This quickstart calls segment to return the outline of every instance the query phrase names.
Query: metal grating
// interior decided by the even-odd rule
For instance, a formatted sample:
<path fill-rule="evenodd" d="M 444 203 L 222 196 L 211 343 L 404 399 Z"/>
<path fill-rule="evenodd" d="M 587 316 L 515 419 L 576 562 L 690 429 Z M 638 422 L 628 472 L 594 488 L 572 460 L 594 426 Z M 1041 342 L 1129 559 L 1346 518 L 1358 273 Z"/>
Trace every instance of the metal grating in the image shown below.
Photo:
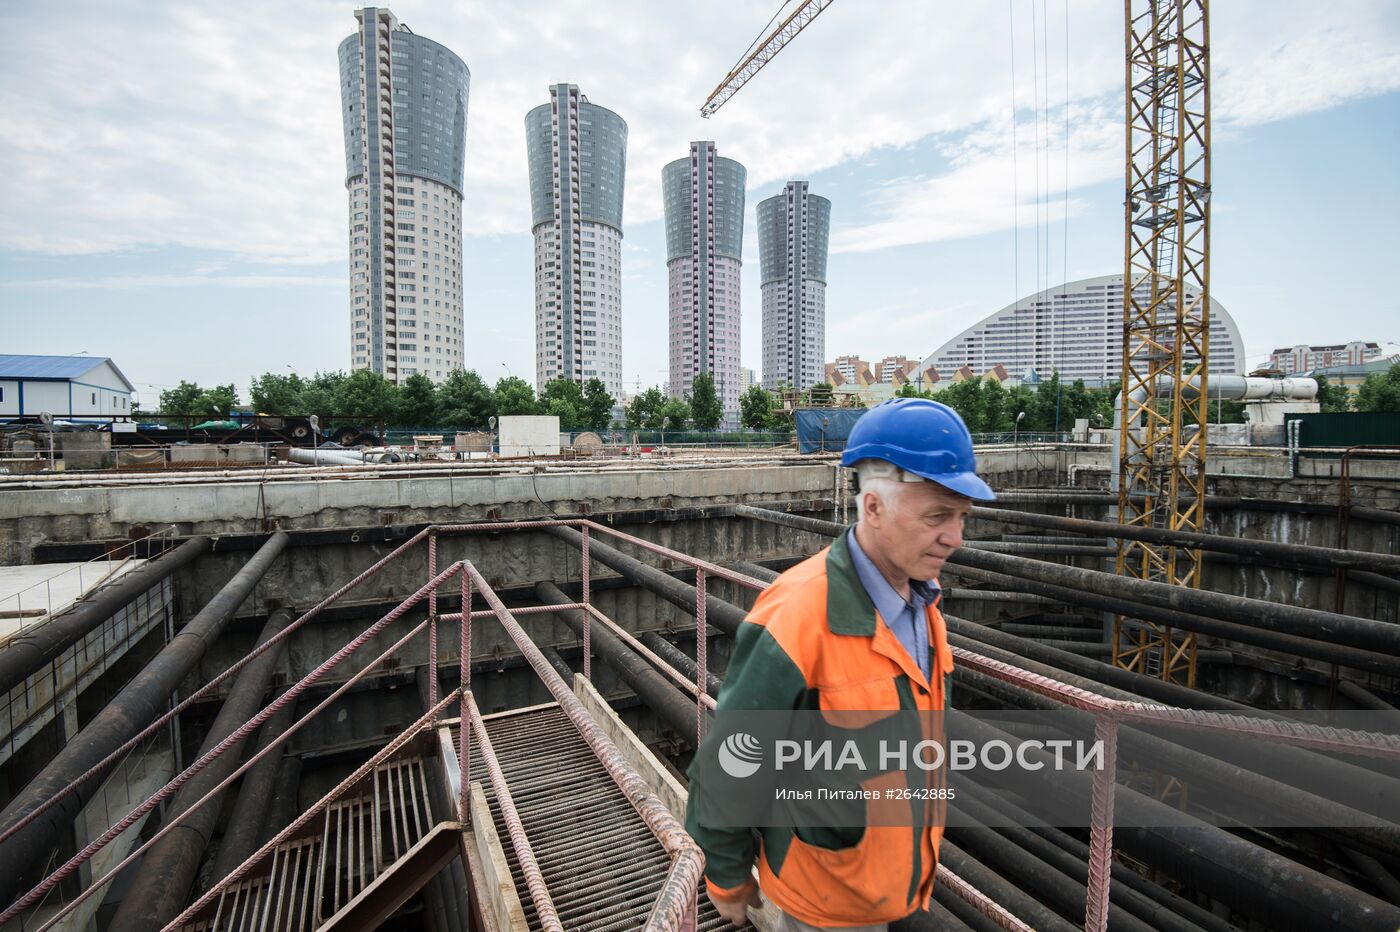
<path fill-rule="evenodd" d="M 219 897 L 213 918 L 185 927 L 193 932 L 307 932 L 322 925 L 369 885 L 388 866 L 401 857 L 433 828 L 424 759 L 416 757 L 390 760 L 376 768 L 359 795 L 336 802 L 328 808 L 318 832 L 310 836 L 294 839 L 276 847 L 267 860 L 268 871 L 232 886 Z"/>
<path fill-rule="evenodd" d="M 572 932 L 604 932 L 641 927 L 648 915 L 664 881 L 670 863 L 667 854 L 561 710 L 553 707 L 485 719 L 488 732 L 562 924 Z M 474 782 L 482 783 L 530 929 L 542 928 L 518 861 L 509 844 L 507 829 L 475 743 L 470 757 Z M 715 911 L 702 890 L 697 930 L 733 929 Z M 460 732 L 453 726 L 453 741 L 459 741 Z"/>

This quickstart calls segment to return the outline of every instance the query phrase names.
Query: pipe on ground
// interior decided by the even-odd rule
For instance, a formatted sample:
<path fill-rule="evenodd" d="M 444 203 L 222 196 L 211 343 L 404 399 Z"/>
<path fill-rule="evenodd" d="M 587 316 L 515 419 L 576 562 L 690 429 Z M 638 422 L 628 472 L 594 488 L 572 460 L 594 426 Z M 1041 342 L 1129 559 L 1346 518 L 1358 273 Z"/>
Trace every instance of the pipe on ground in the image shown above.
<path fill-rule="evenodd" d="M 0 696 L 7 693 L 60 655 L 64 650 L 101 625 L 152 587 L 210 549 L 210 541 L 206 536 L 188 538 L 177 547 L 118 577 L 108 584 L 87 595 L 65 611 L 12 637 L 0 653 Z"/>
<path fill-rule="evenodd" d="M 204 804 L 143 855 L 138 872 L 112 919 L 112 930 L 158 930 L 181 912 L 218 820 L 220 808 L 218 797 Z M 285 646 L 283 642 L 254 659 L 236 675 L 230 691 L 198 751 L 202 758 L 259 711 Z M 236 769 L 248 748 L 239 746 L 238 753 L 226 753 L 209 764 L 178 791 L 163 816 L 166 823 L 187 810 Z M 261 646 L 295 620 L 296 613 L 283 608 L 270 615 L 256 644 Z"/>
<path fill-rule="evenodd" d="M 364 454 L 355 451 L 340 449 L 333 450 L 311 449 L 296 447 L 290 447 L 288 451 L 288 458 L 293 462 L 311 465 L 346 465 L 357 466 L 365 464 Z"/>
<path fill-rule="evenodd" d="M 590 535 L 589 553 L 592 559 L 616 571 L 651 592 L 693 615 L 696 605 L 696 588 L 675 578 L 662 571 L 624 553 L 598 539 L 599 535 Z M 729 634 L 735 634 L 747 614 L 744 610 L 707 593 L 707 621 Z M 554 526 L 541 529 L 579 549 L 582 545 L 582 534 L 574 528 Z"/>
<path fill-rule="evenodd" d="M 172 692 L 194 668 L 286 546 L 289 539 L 286 532 L 277 532 L 119 693 L 73 738 L 0 814 L 0 829 L 10 828 L 26 814 L 75 782 L 167 709 Z M 49 856 L 100 783 L 88 780 L 0 846 L 0 902 L 9 903 L 15 899 L 21 882 L 49 862 Z"/>

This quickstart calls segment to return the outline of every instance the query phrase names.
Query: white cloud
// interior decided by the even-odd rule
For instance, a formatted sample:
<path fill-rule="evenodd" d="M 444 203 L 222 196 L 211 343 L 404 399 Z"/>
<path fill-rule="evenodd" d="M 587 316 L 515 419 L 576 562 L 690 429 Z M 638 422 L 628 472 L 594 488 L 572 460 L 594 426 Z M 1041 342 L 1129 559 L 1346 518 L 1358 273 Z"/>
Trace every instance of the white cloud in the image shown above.
<path fill-rule="evenodd" d="M 857 169 L 874 152 L 973 134 L 942 175 L 867 181 L 869 204 L 840 213 L 856 225 L 837 233 L 837 249 L 862 249 L 972 235 L 1011 224 L 1011 168 L 1004 142 L 1012 67 L 1007 11 L 997 4 L 915 0 L 835 4 L 709 122 L 698 118 L 700 102 L 762 25 L 767 8 L 736 0 L 685 5 L 577 0 L 544 4 L 406 2 L 392 5 L 404 23 L 460 53 L 472 70 L 466 173 L 465 229 L 470 236 L 529 232 L 523 118 L 556 80 L 576 82 L 591 99 L 620 113 L 630 124 L 626 220 L 631 226 L 660 216 L 660 168 L 695 138 L 716 138 L 721 152 L 745 162 L 756 190 L 846 163 Z M 331 262 L 343 258 L 345 201 L 335 46 L 354 30 L 353 3 L 255 0 L 238 5 L 90 2 L 5 9 L 0 23 L 11 40 L 0 66 L 0 164 L 0 249 L 79 255 L 145 246 L 178 245 L 285 263 Z M 1293 0 L 1214 5 L 1215 116 L 1228 127 L 1273 120 L 1400 87 L 1396 8 L 1378 0 L 1334 7 Z M 1122 6 L 1105 0 L 1046 1 L 1043 52 L 1032 56 L 1032 7 L 1016 3 L 1016 81 L 1023 108 L 1036 91 L 1055 108 L 1064 97 L 1064 32 L 1069 29 L 1074 119 L 1070 190 L 1111 175 L 1102 138 L 1121 104 Z"/>
<path fill-rule="evenodd" d="M 344 277 L 329 276 L 264 274 L 212 274 L 208 269 L 197 269 L 188 274 L 146 275 L 123 275 L 92 278 L 58 278 L 0 281 L 0 287 L 23 289 L 57 289 L 144 290 L 158 288 L 228 288 L 347 287 Z"/>

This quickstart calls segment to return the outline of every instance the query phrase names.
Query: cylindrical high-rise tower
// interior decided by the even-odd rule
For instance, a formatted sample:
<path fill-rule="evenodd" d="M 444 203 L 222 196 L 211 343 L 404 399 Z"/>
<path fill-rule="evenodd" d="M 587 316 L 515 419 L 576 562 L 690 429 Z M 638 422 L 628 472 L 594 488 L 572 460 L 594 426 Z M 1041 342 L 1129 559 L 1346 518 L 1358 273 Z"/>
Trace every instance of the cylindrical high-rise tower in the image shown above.
<path fill-rule="evenodd" d="M 536 314 L 536 388 L 562 376 L 581 383 L 598 377 L 616 399 L 622 394 L 621 247 L 627 125 L 616 113 L 588 102 L 575 85 L 557 84 L 550 88 L 551 101 L 531 110 L 525 117 L 535 251 Z"/>
<path fill-rule="evenodd" d="M 809 193 L 807 181 L 791 181 L 785 187 L 783 193 L 761 201 L 757 208 L 762 285 L 763 385 L 771 391 L 786 385 L 803 390 L 823 381 L 825 349 L 825 293 L 830 219 L 830 200 Z"/>
<path fill-rule="evenodd" d="M 368 7 L 355 12 L 361 28 L 338 46 L 349 200 L 352 368 L 370 368 L 396 383 L 418 372 L 440 382 L 463 365 L 462 197 L 469 76 L 466 64 L 445 46 L 407 30 L 388 9 Z"/>
<path fill-rule="evenodd" d="M 710 372 L 725 412 L 737 411 L 742 382 L 740 360 L 740 287 L 746 172 L 744 166 L 731 159 L 718 157 L 713 141 L 692 142 L 689 157 L 670 162 L 663 170 L 669 288 L 669 394 L 680 399 L 691 391 L 695 374 Z"/>

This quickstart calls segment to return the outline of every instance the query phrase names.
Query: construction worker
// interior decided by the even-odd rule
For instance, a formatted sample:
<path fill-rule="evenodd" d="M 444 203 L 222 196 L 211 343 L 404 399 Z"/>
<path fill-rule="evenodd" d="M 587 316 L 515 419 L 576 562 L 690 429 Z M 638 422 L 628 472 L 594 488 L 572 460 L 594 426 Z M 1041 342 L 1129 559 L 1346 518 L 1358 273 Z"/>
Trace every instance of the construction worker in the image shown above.
<path fill-rule="evenodd" d="M 928 399 L 898 398 L 868 411 L 854 426 L 840 464 L 856 471 L 858 522 L 822 551 L 782 574 L 759 598 L 739 630 L 717 712 L 756 710 L 944 710 L 953 660 L 938 607 L 938 575 L 948 557 L 961 545 L 963 524 L 973 502 L 995 499 L 995 494 L 977 474 L 971 437 L 961 418 L 950 407 Z M 701 825 L 696 803 L 705 793 L 705 757 L 698 754 L 690 772 L 687 828 L 705 852 L 707 893 L 721 915 L 736 925 L 745 925 L 747 907 L 760 905 L 759 888 L 784 913 L 779 928 L 787 932 L 814 928 L 879 929 L 929 905 L 942 828 L 934 815 L 927 824 L 868 824 L 855 828 L 757 827 L 752 829 Z"/>

